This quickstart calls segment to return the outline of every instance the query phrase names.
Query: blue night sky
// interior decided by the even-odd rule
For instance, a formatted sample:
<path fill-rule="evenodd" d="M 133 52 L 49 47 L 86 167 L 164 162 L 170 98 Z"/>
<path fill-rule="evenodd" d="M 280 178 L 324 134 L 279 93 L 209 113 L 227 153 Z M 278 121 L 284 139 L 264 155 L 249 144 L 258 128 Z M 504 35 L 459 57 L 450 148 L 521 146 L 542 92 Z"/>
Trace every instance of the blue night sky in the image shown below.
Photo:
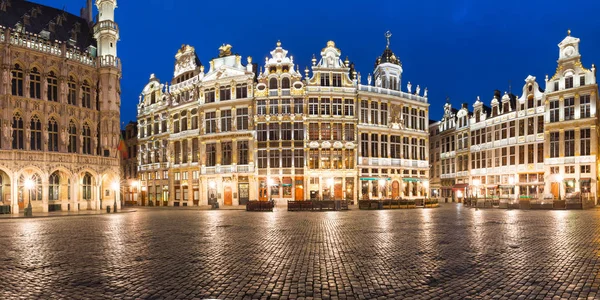
<path fill-rule="evenodd" d="M 390 30 L 393 34 L 391 48 L 403 63 L 402 89 L 406 90 L 406 82 L 429 88 L 430 119 L 440 119 L 447 95 L 455 107 L 468 101 L 470 109 L 478 94 L 486 104 L 491 101 L 495 88 L 505 92 L 512 81 L 513 93 L 520 94 L 525 78 L 529 75 L 536 76 L 541 86 L 545 88 L 544 75 L 554 75 L 558 53 L 557 45 L 571 28 L 573 36 L 580 38 L 583 66 L 590 68 L 592 63 L 600 64 L 600 19 L 596 16 L 600 8 L 600 0 L 582 0 L 570 6 L 568 1 L 516 0 L 491 1 L 463 0 L 430 0 L 412 1 L 382 0 L 371 3 L 356 0 L 338 1 L 246 1 L 148 0 L 144 1 L 120 0 L 115 16 L 122 32 L 118 52 L 123 64 L 122 97 L 122 121 L 135 120 L 138 96 L 152 72 L 163 82 L 170 81 L 174 66 L 174 55 L 183 43 L 194 46 L 202 63 L 207 66 L 210 59 L 218 56 L 218 47 L 224 43 L 232 44 L 234 52 L 246 57 L 251 55 L 260 65 L 279 39 L 303 70 L 308 65 L 313 54 L 318 55 L 328 40 L 334 40 L 342 52 L 342 58 L 348 56 L 362 74 L 365 85 L 367 73 L 372 73 L 375 60 L 385 49 L 384 31 Z M 34 0 L 45 5 L 60 7 L 64 5 L 69 12 L 78 13 L 86 0 Z"/>

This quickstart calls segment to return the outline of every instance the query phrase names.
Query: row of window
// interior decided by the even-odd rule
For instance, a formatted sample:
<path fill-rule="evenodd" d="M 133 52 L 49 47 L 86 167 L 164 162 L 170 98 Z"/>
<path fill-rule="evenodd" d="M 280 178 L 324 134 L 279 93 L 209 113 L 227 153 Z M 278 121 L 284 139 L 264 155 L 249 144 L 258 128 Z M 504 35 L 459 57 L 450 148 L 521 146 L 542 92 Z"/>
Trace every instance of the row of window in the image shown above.
<path fill-rule="evenodd" d="M 274 149 L 269 151 L 265 150 L 257 150 L 257 167 L 261 169 L 270 168 L 304 168 L 304 157 L 305 153 L 304 149 L 284 149 L 282 150 Z"/>
<path fill-rule="evenodd" d="M 16 113 L 13 117 L 12 123 L 11 144 L 12 149 L 19 150 L 46 151 L 43 147 L 43 136 L 42 123 L 39 117 L 35 115 L 31 117 L 29 128 L 25 129 L 23 119 L 20 113 Z M 69 121 L 67 132 L 68 136 L 66 136 L 67 150 L 70 153 L 79 153 L 78 147 L 81 142 L 81 154 L 93 154 L 91 127 L 89 123 L 84 123 L 81 129 L 81 136 L 79 136 L 77 127 L 73 121 Z M 47 146 L 47 151 L 54 152 L 59 152 L 59 128 L 58 121 L 52 117 L 45 126 L 46 130 Z M 29 141 L 29 147 L 27 150 L 25 141 Z M 0 147 L 2 140 L 0 139 Z M 79 143 L 78 138 L 81 139 Z"/>
<path fill-rule="evenodd" d="M 408 137 L 381 135 L 377 134 L 361 133 L 360 138 L 361 151 L 360 156 L 363 157 L 375 157 L 399 159 L 426 160 L 426 144 L 425 139 L 409 138 Z"/>
<path fill-rule="evenodd" d="M 67 103 L 71 105 L 79 105 L 82 107 L 92 109 L 92 98 L 91 87 L 87 80 L 84 80 L 79 91 L 79 99 L 78 97 L 77 84 L 72 76 L 70 76 L 67 85 L 68 90 L 66 91 L 67 97 Z M 29 82 L 29 98 L 38 99 L 42 99 L 42 76 L 38 69 L 34 67 L 29 73 L 28 84 Z M 12 77 L 11 84 L 11 91 L 13 96 L 24 97 L 24 80 L 25 75 L 19 64 L 16 64 L 11 72 Z M 44 83 L 44 87 L 46 91 L 46 100 L 54 102 L 59 102 L 59 90 L 58 79 L 55 73 L 52 71 L 46 76 L 46 80 Z"/>
<path fill-rule="evenodd" d="M 303 99 L 296 98 L 298 99 L 293 99 L 293 107 L 292 104 L 292 99 L 284 99 L 258 100 L 256 107 L 256 114 L 260 116 L 265 115 L 291 114 L 292 112 L 295 114 L 304 114 L 304 103 Z"/>
<path fill-rule="evenodd" d="M 24 200 L 38 201 L 42 201 L 43 189 L 43 185 L 41 176 L 35 174 L 30 177 L 34 184 L 34 188 L 29 191 L 25 190 L 25 176 L 21 175 L 18 180 L 18 187 L 17 191 L 18 193 L 17 197 L 19 202 L 24 202 Z M 61 177 L 58 170 L 49 176 L 48 181 L 48 201 L 56 201 L 61 200 Z M 92 200 L 92 175 L 86 172 L 82 180 L 82 200 Z M 71 200 L 71 184 L 70 179 L 67 178 L 66 182 L 67 186 L 67 199 Z M 0 178 L 0 195 L 4 195 L 2 190 L 3 186 L 1 176 Z M 3 201 L 2 196 L 0 196 L 0 201 Z"/>
<path fill-rule="evenodd" d="M 562 143 L 563 143 L 563 156 L 567 157 L 571 157 L 576 156 L 576 149 L 575 130 L 565 130 Z M 591 154 L 591 129 L 587 128 L 588 129 L 581 129 L 579 139 L 579 156 L 586 156 Z M 560 157 L 561 141 L 560 132 L 550 132 L 550 157 L 553 158 Z"/>
<path fill-rule="evenodd" d="M 564 121 L 575 120 L 575 110 L 576 110 L 574 97 L 564 98 L 563 109 L 562 108 Z M 579 97 L 579 118 L 587 118 L 591 117 L 591 99 L 590 95 L 584 95 Z M 551 100 L 550 103 L 550 111 L 549 109 L 550 118 L 549 120 L 551 123 L 560 121 L 560 100 Z"/>

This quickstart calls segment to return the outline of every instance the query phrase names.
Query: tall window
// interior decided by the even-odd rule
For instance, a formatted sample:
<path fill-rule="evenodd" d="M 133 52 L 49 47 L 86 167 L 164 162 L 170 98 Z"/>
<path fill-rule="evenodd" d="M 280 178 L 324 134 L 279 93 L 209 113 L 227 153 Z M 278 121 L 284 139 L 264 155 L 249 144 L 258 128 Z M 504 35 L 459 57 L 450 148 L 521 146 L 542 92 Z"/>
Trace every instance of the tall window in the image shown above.
<path fill-rule="evenodd" d="M 82 196 L 83 200 L 91 200 L 92 198 L 92 176 L 88 173 L 86 173 L 83 179 L 82 184 Z"/>
<path fill-rule="evenodd" d="M 534 158 L 535 153 L 534 148 L 534 144 L 530 144 L 529 143 L 527 152 L 528 158 L 528 164 L 532 164 L 535 163 Z"/>
<path fill-rule="evenodd" d="M 282 159 L 282 163 L 281 167 L 284 168 L 291 168 L 292 166 L 292 150 L 290 149 L 283 149 L 281 153 Z"/>
<path fill-rule="evenodd" d="M 319 150 L 317 149 L 310 149 L 309 152 L 309 168 L 311 169 L 315 169 L 319 168 Z"/>
<path fill-rule="evenodd" d="M 188 156 L 189 152 L 188 147 L 188 143 L 187 139 L 185 139 L 181 141 L 181 151 L 182 153 L 181 158 L 181 162 L 184 164 L 188 163 Z M 184 172 L 185 175 L 188 172 Z"/>
<path fill-rule="evenodd" d="M 58 102 L 58 83 L 57 78 L 52 70 L 48 75 L 47 80 L 48 87 L 47 90 L 47 100 L 49 101 Z"/>
<path fill-rule="evenodd" d="M 321 140 L 330 140 L 331 138 L 331 124 L 329 123 L 322 123 L 321 126 Z"/>
<path fill-rule="evenodd" d="M 188 121 L 187 114 L 187 110 L 186 112 L 185 110 L 181 112 L 181 118 L 180 123 L 181 131 L 187 131 L 188 129 L 188 124 L 187 119 Z M 151 124 L 151 120 L 150 121 L 149 119 L 148 124 Z M 150 132 L 150 130 L 147 131 Z"/>
<path fill-rule="evenodd" d="M 380 119 L 381 125 L 383 125 L 387 126 L 388 122 L 388 104 L 386 103 L 381 103 L 380 112 Z M 422 127 L 420 127 L 420 129 L 425 129 Z"/>
<path fill-rule="evenodd" d="M 537 146 L 537 162 L 539 163 L 543 163 L 544 161 L 544 143 L 538 143 Z"/>
<path fill-rule="evenodd" d="M 221 87 L 220 88 L 220 101 L 232 100 L 231 99 L 231 87 L 229 86 L 223 86 Z"/>
<path fill-rule="evenodd" d="M 379 155 L 383 158 L 387 158 L 388 156 L 388 136 L 386 135 L 381 135 L 381 155 Z"/>
<path fill-rule="evenodd" d="M 573 130 L 566 130 L 565 133 L 564 143 L 565 147 L 565 157 L 570 157 L 575 155 L 575 131 Z"/>
<path fill-rule="evenodd" d="M 588 129 L 581 129 L 580 134 L 580 155 L 585 156 L 590 155 L 591 153 L 591 132 L 590 128 L 586 128 Z"/>
<path fill-rule="evenodd" d="M 333 101 L 333 107 L 332 112 L 334 116 L 341 116 L 342 114 L 342 99 L 338 98 L 334 98 Z"/>
<path fill-rule="evenodd" d="M 263 123 L 259 123 L 261 124 L 257 124 L 257 140 L 261 142 L 266 141 L 267 141 L 267 124 Z"/>
<path fill-rule="evenodd" d="M 324 73 L 320 73 L 320 76 L 321 86 L 330 86 L 330 78 L 329 74 Z"/>
<path fill-rule="evenodd" d="M 59 199 L 60 181 L 60 176 L 59 176 L 58 172 L 54 172 L 49 178 L 49 200 L 52 201 L 56 201 L 61 199 Z"/>
<path fill-rule="evenodd" d="M 215 102 L 215 90 L 216 89 L 212 88 L 204 91 L 205 101 L 205 103 L 211 103 Z"/>
<path fill-rule="evenodd" d="M 553 158 L 559 157 L 560 142 L 559 139 L 559 132 L 551 132 L 550 135 L 550 157 Z"/>
<path fill-rule="evenodd" d="M 291 99 L 282 99 L 281 104 L 281 113 L 284 114 L 290 114 L 291 112 Z"/>
<path fill-rule="evenodd" d="M 34 115 L 31 119 L 30 126 L 30 149 L 34 151 L 41 151 L 42 149 L 42 129 L 41 122 L 38 117 Z"/>
<path fill-rule="evenodd" d="M 269 89 L 278 89 L 277 79 L 275 78 L 271 78 L 269 81 Z"/>
<path fill-rule="evenodd" d="M 275 115 L 279 114 L 278 100 L 276 99 L 273 99 L 269 100 L 269 114 L 271 115 Z"/>
<path fill-rule="evenodd" d="M 378 135 L 376 134 L 371 134 L 371 156 L 374 157 L 378 157 L 379 155 L 379 142 Z"/>
<path fill-rule="evenodd" d="M 584 95 L 580 97 L 580 118 L 588 118 L 591 116 L 590 103 L 590 95 Z"/>
<path fill-rule="evenodd" d="M 77 145 L 77 129 L 73 121 L 70 121 L 68 129 L 69 138 L 68 151 L 70 153 L 76 153 L 78 152 Z"/>
<path fill-rule="evenodd" d="M 342 134 L 343 132 L 342 127 L 342 123 L 334 123 L 332 127 L 332 133 L 333 135 L 332 140 L 334 140 L 338 141 L 342 140 Z"/>
<path fill-rule="evenodd" d="M 197 109 L 193 109 L 191 112 L 191 129 L 194 130 L 198 129 L 198 113 Z M 156 116 L 155 119 L 155 133 L 159 133 L 158 126 L 158 116 Z"/>
<path fill-rule="evenodd" d="M 181 162 L 181 142 L 179 141 L 175 141 L 174 144 L 174 152 L 175 164 L 180 164 Z"/>
<path fill-rule="evenodd" d="M 554 101 L 550 101 L 550 122 L 558 122 L 559 120 L 559 101 L 557 100 L 552 100 Z"/>
<path fill-rule="evenodd" d="M 257 153 L 257 166 L 262 169 L 267 168 L 268 163 L 267 162 L 268 159 L 267 152 L 266 150 L 258 150 Z"/>
<path fill-rule="evenodd" d="M 537 133 L 543 133 L 544 131 L 544 117 L 542 116 L 538 116 Z"/>
<path fill-rule="evenodd" d="M 221 113 L 221 132 L 227 132 L 231 131 L 232 121 L 232 117 L 231 110 L 222 110 Z"/>
<path fill-rule="evenodd" d="M 269 151 L 269 167 L 272 168 L 279 168 L 280 166 L 280 151 L 278 150 L 273 150 Z"/>
<path fill-rule="evenodd" d="M 309 100 L 309 104 L 308 111 L 309 115 L 318 115 L 318 104 L 319 106 L 318 99 L 316 98 L 310 98 Z"/>
<path fill-rule="evenodd" d="M 332 76 L 333 82 L 333 86 L 336 87 L 341 87 L 342 85 L 342 78 L 341 74 L 333 74 Z"/>
<path fill-rule="evenodd" d="M 12 75 L 12 95 L 17 96 L 24 96 L 23 88 L 23 84 L 24 74 L 19 64 L 15 64 L 14 69 L 11 71 Z"/>
<path fill-rule="evenodd" d="M 248 97 L 247 88 L 247 84 L 240 84 L 236 85 L 236 99 L 241 99 L 246 98 Z"/>
<path fill-rule="evenodd" d="M 192 162 L 197 163 L 199 159 L 199 147 L 198 138 L 194 138 L 193 140 L 192 138 Z"/>
<path fill-rule="evenodd" d="M 213 144 L 207 144 L 206 147 L 206 165 L 209 166 L 215 166 L 216 164 L 216 144 L 212 143 Z"/>
<path fill-rule="evenodd" d="M 524 145 L 520 145 L 519 148 L 519 164 L 525 164 L 525 147 Z"/>
<path fill-rule="evenodd" d="M 304 126 L 302 122 L 294 122 L 293 135 L 294 135 L 293 139 L 297 141 L 301 141 L 304 140 Z"/>
<path fill-rule="evenodd" d="M 248 141 L 241 141 L 237 143 L 237 152 L 238 150 L 237 163 L 239 165 L 247 165 L 249 162 L 249 154 L 248 156 L 249 150 L 248 145 Z"/>
<path fill-rule="evenodd" d="M 378 113 L 379 115 L 378 108 L 379 106 L 377 102 L 371 102 L 371 124 L 377 124 L 379 123 L 378 119 Z"/>
<path fill-rule="evenodd" d="M 24 150 L 24 126 L 23 121 L 21 115 L 17 113 L 13 117 L 12 130 L 12 149 Z"/>
<path fill-rule="evenodd" d="M 286 141 L 292 140 L 292 123 L 282 123 L 281 126 L 281 139 L 284 140 L 288 140 Z"/>
<path fill-rule="evenodd" d="M 366 100 L 361 100 L 360 117 L 360 121 L 363 123 L 368 123 L 368 114 L 369 116 L 368 110 L 369 112 L 368 101 Z"/>
<path fill-rule="evenodd" d="M 294 114 L 300 114 L 304 113 L 303 108 L 303 99 L 294 99 Z"/>
<path fill-rule="evenodd" d="M 528 136 L 529 135 L 531 135 L 535 133 L 534 126 L 534 119 L 535 118 L 531 117 L 527 119 Z"/>
<path fill-rule="evenodd" d="M 266 115 L 266 100 L 258 100 L 257 103 L 257 115 Z"/>
<path fill-rule="evenodd" d="M 248 128 L 248 108 L 238 108 L 236 111 L 236 124 L 237 130 L 247 130 Z"/>
<path fill-rule="evenodd" d="M 280 127 L 278 123 L 270 123 L 269 126 L 269 140 L 271 141 L 275 141 L 280 139 Z"/>
<path fill-rule="evenodd" d="M 222 156 L 222 160 L 221 165 L 231 165 L 232 163 L 232 143 L 230 142 L 224 142 L 221 144 Z"/>
<path fill-rule="evenodd" d="M 344 102 L 344 115 L 347 116 L 354 116 L 354 100 L 352 99 L 345 99 Z"/>
<path fill-rule="evenodd" d="M 344 140 L 347 141 L 354 141 L 355 139 L 354 124 L 344 124 Z"/>
<path fill-rule="evenodd" d="M 360 138 L 361 138 L 360 143 L 361 141 L 361 156 L 364 157 L 369 157 L 369 140 L 368 133 L 361 133 Z"/>
<path fill-rule="evenodd" d="M 391 136 L 391 158 L 397 159 L 401 158 L 401 140 L 400 136 Z"/>
<path fill-rule="evenodd" d="M 30 90 L 30 98 L 41 99 L 41 75 L 38 70 L 38 69 L 34 67 L 29 75 L 30 80 L 29 84 Z"/>
<path fill-rule="evenodd" d="M 82 107 L 91 109 L 92 108 L 91 103 L 91 88 L 87 81 L 84 81 L 84 82 L 81 89 L 82 95 L 81 94 L 82 100 Z"/>
<path fill-rule="evenodd" d="M 328 98 L 322 98 L 321 101 L 321 109 L 320 114 L 323 116 L 327 116 L 331 114 L 331 100 Z"/>
<path fill-rule="evenodd" d="M 59 141 L 58 123 L 57 122 L 54 118 L 51 118 L 48 123 L 48 151 L 57 152 L 59 151 L 58 141 Z"/>
<path fill-rule="evenodd" d="M 205 115 L 205 127 L 206 133 L 216 133 L 216 112 L 212 111 L 214 112 L 206 112 Z"/>
<path fill-rule="evenodd" d="M 573 77 L 571 76 L 565 78 L 565 89 L 568 89 L 573 87 Z"/>
<path fill-rule="evenodd" d="M 304 167 L 304 150 L 302 149 L 295 149 L 294 152 L 294 167 L 296 168 L 300 168 Z"/>
<path fill-rule="evenodd" d="M 290 79 L 286 77 L 283 77 L 281 81 L 281 85 L 282 89 L 289 89 L 290 87 Z"/>
<path fill-rule="evenodd" d="M 564 99 L 564 119 L 567 120 L 573 120 L 574 118 L 574 110 L 575 112 L 574 103 L 574 98 L 572 97 L 570 98 Z"/>
<path fill-rule="evenodd" d="M 83 154 L 92 154 L 92 148 L 91 131 L 90 127 L 87 123 L 85 124 L 84 124 L 82 129 L 83 141 Z"/>

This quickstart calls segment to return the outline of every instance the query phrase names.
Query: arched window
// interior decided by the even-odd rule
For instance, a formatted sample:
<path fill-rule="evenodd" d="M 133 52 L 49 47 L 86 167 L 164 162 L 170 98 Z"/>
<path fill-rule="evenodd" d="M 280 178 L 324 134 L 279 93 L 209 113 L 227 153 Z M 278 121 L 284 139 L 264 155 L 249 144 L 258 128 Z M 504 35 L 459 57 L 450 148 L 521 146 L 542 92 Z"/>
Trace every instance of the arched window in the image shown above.
<path fill-rule="evenodd" d="M 58 102 L 58 83 L 57 78 L 54 72 L 52 71 L 48 74 L 47 79 L 47 100 L 49 101 Z"/>
<path fill-rule="evenodd" d="M 278 88 L 277 79 L 275 78 L 271 78 L 269 82 L 269 89 L 276 89 Z"/>
<path fill-rule="evenodd" d="M 149 104 L 155 104 L 156 102 L 156 92 L 152 92 L 151 95 L 151 103 Z"/>
<path fill-rule="evenodd" d="M 42 149 L 42 131 L 41 122 L 38 117 L 34 115 L 31 119 L 30 124 L 30 150 L 37 151 L 41 151 Z"/>
<path fill-rule="evenodd" d="M 73 121 L 70 121 L 69 124 L 68 130 L 69 138 L 68 143 L 68 152 L 71 153 L 77 153 L 77 129 Z"/>
<path fill-rule="evenodd" d="M 88 173 L 86 173 L 83 178 L 82 183 L 82 196 L 83 200 L 91 200 L 92 198 L 92 176 Z"/>
<path fill-rule="evenodd" d="M 188 129 L 187 118 L 187 111 L 182 111 L 181 114 L 181 119 L 180 123 L 181 131 L 186 131 Z"/>
<path fill-rule="evenodd" d="M 528 104 L 527 108 L 534 108 L 534 95 L 529 95 L 528 98 Z"/>
<path fill-rule="evenodd" d="M 60 176 L 58 172 L 58 171 L 52 174 L 49 178 L 49 199 L 50 201 L 54 201 L 59 200 L 60 182 Z"/>
<path fill-rule="evenodd" d="M 289 78 L 285 77 L 282 80 L 282 89 L 289 89 L 290 87 L 290 82 Z"/>
<path fill-rule="evenodd" d="M 81 90 L 82 93 L 81 97 L 82 101 L 82 107 L 91 109 L 91 88 L 86 79 L 83 84 Z"/>
<path fill-rule="evenodd" d="M 88 124 L 86 122 L 83 126 L 82 130 L 83 140 L 83 154 L 88 154 L 88 155 L 92 154 L 91 139 L 91 130 Z"/>
<path fill-rule="evenodd" d="M 38 70 L 38 69 L 34 67 L 29 75 L 30 77 L 30 98 L 41 99 L 41 75 Z"/>
<path fill-rule="evenodd" d="M 23 150 L 24 148 L 24 127 L 23 120 L 20 114 L 18 113 L 13 116 L 12 133 L 12 149 Z"/>
<path fill-rule="evenodd" d="M 58 137 L 59 139 L 58 125 L 57 121 L 53 118 L 51 118 L 48 123 L 48 151 L 56 152 L 60 151 L 58 149 Z"/>
<path fill-rule="evenodd" d="M 69 77 L 68 86 L 68 104 L 73 105 L 77 105 L 77 85 L 73 77 L 71 76 Z"/>
<path fill-rule="evenodd" d="M 175 114 L 173 118 L 173 133 L 178 133 L 180 132 L 179 119 L 179 114 Z"/>
<path fill-rule="evenodd" d="M 12 95 L 17 96 L 24 96 L 23 88 L 23 84 L 24 74 L 19 64 L 15 64 L 14 68 L 11 72 L 12 74 Z"/>

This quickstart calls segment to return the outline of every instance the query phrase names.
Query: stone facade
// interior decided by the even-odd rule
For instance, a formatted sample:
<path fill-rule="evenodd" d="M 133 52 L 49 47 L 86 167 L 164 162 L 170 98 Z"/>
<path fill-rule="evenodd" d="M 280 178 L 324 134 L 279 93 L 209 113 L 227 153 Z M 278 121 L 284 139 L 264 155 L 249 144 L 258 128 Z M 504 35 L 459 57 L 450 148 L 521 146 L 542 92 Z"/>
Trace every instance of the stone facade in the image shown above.
<path fill-rule="evenodd" d="M 0 9 L 0 19 L 9 22 L 16 17 L 21 21 L 10 24 L 0 21 L 1 84 L 0 93 L 2 134 L 0 138 L 0 203 L 11 208 L 12 213 L 20 213 L 30 202 L 34 212 L 58 210 L 66 211 L 97 210 L 108 204 L 118 203 L 119 162 L 116 149 L 119 141 L 120 95 L 121 66 L 116 54 L 116 42 L 118 38 L 118 29 L 113 19 L 116 1 L 98 0 L 95 5 L 105 14 L 94 24 L 91 19 L 91 1 L 81 18 L 56 9 L 25 1 L 16 2 Z M 96 49 L 100 46 L 114 50 Z M 64 37 L 63 32 L 71 33 Z"/>
<path fill-rule="evenodd" d="M 367 86 L 361 83 L 360 76 L 348 59 L 342 60 L 340 51 L 331 40 L 321 52 L 319 61 L 315 55 L 312 60 L 312 75 L 308 68 L 302 73 L 279 41 L 260 68 L 248 56 L 246 66 L 242 65 L 242 56 L 231 54 L 231 45 L 222 45 L 218 58 L 212 59 L 207 73 L 192 47 L 184 45 L 177 54 L 175 70 L 171 85 L 163 84 L 153 75 L 141 94 L 138 109 L 139 137 L 139 175 L 142 193 L 141 205 L 206 205 L 216 201 L 223 205 L 245 204 L 249 200 L 273 200 L 280 203 L 290 200 L 324 199 L 349 200 L 409 197 L 414 198 L 426 196 L 428 142 L 427 127 L 428 114 L 427 91 L 422 92 L 418 85 L 413 92 L 409 81 L 406 92 L 400 91 L 402 68 L 400 62 L 388 46 L 376 63 L 373 77 L 369 75 Z"/>

